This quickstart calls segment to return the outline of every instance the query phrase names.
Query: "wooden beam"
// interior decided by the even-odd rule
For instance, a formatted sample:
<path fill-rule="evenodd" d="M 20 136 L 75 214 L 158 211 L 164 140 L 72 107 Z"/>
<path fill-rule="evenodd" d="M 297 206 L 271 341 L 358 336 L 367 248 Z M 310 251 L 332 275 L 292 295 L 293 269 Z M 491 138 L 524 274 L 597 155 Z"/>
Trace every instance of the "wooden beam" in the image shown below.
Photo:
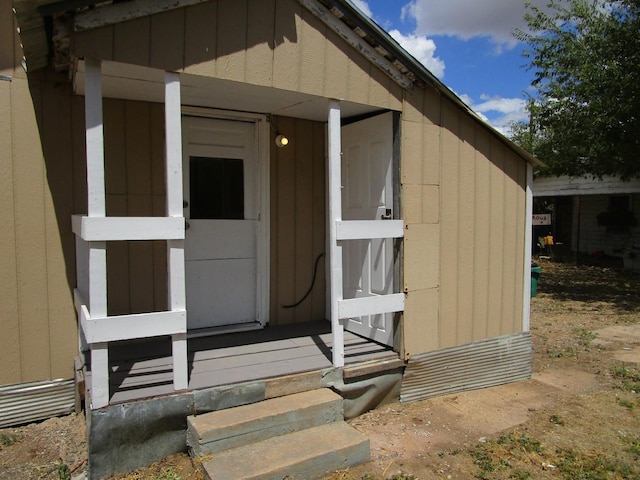
<path fill-rule="evenodd" d="M 340 319 L 355 318 L 367 315 L 371 315 L 387 313 L 399 312 L 404 310 L 404 300 L 405 298 L 403 293 L 375 296 L 347 299 L 342 300 L 338 302 L 339 316 Z"/>
<path fill-rule="evenodd" d="M 87 341 L 93 348 L 93 344 L 160 336 L 186 333 L 186 326 L 185 321 L 186 311 L 155 312 L 104 317 L 91 316 L 86 306 L 81 306 L 81 324 Z"/>
<path fill-rule="evenodd" d="M 183 179 L 182 134 L 181 93 L 181 83 L 179 74 L 171 72 L 165 72 L 165 168 L 167 200 L 166 208 L 168 217 L 180 221 L 182 226 L 182 236 L 167 242 L 168 294 L 168 308 L 173 312 L 186 310 L 185 262 L 184 251 Z M 188 388 L 188 364 L 186 331 L 187 327 L 186 311 L 181 326 L 181 331 L 173 334 L 172 339 L 173 379 L 174 390 L 182 390 Z"/>
<path fill-rule="evenodd" d="M 96 409 L 104 407 L 109 404 L 109 377 L 108 354 L 108 343 L 97 343 L 91 345 L 91 369 L 92 373 L 91 394 L 91 408 Z"/>
<path fill-rule="evenodd" d="M 341 135 L 340 102 L 336 100 L 330 100 L 328 116 L 328 165 L 329 211 L 329 241 L 330 247 L 329 256 L 330 268 L 329 272 L 330 280 L 330 314 L 333 340 L 332 353 L 334 367 L 344 367 L 344 327 L 339 316 L 339 302 L 343 297 L 342 248 L 337 239 L 337 225 L 342 219 L 341 190 Z"/>
<path fill-rule="evenodd" d="M 165 72 L 165 135 L 166 143 L 165 147 L 166 165 L 167 215 L 171 217 L 183 217 L 182 143 L 181 112 L 181 85 L 179 73 Z"/>
<path fill-rule="evenodd" d="M 104 143 L 102 97 L 102 77 L 100 60 L 89 58 L 85 60 L 85 114 L 87 173 L 88 201 L 88 216 L 104 217 L 106 213 L 104 165 Z"/>
<path fill-rule="evenodd" d="M 193 5 L 199 4 L 210 0 L 138 0 L 134 2 L 115 3 L 108 6 L 92 9 L 76 14 L 75 18 L 74 27 L 75 31 L 83 31 L 147 16 L 162 12 Z"/>
<path fill-rule="evenodd" d="M 107 315 L 107 291 L 106 268 L 106 242 L 90 242 L 88 250 L 88 282 L 89 280 L 87 304 L 92 316 L 102 317 Z"/>
<path fill-rule="evenodd" d="M 138 240 L 173 240 L 184 239 L 185 233 L 185 225 L 183 217 L 89 217 L 75 214 L 72 218 L 72 229 L 75 234 L 86 241 L 115 241 Z"/>
<path fill-rule="evenodd" d="M 89 217 L 105 217 L 106 209 L 104 159 L 104 139 L 102 97 L 102 76 L 100 60 L 88 57 L 85 61 L 85 119 L 86 141 L 87 174 L 88 212 Z M 87 292 L 88 312 L 97 317 L 107 316 L 106 246 L 104 241 L 90 243 L 88 247 Z M 99 342 L 91 345 L 92 377 L 91 408 L 100 408 L 108 405 L 109 395 L 108 343 Z M 82 329 L 81 335 L 87 336 L 86 330 Z"/>
<path fill-rule="evenodd" d="M 337 240 L 355 240 L 364 239 L 387 238 L 401 238 L 404 234 L 404 224 L 403 220 L 353 220 L 349 221 L 341 221 L 337 222 Z"/>

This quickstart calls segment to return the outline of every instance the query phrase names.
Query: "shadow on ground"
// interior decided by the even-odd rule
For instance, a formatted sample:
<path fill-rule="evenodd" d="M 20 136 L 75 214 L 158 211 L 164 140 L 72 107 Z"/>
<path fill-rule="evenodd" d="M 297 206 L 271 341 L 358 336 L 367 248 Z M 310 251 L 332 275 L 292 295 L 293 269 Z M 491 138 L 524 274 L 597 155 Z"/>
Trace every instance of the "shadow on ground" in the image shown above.
<path fill-rule="evenodd" d="M 616 309 L 622 312 L 634 311 L 640 307 L 640 273 L 627 270 L 584 265 L 573 265 L 561 264 L 550 261 L 540 261 L 542 271 L 538 286 L 538 293 L 547 294 L 559 301 L 579 301 L 589 303 L 605 302 L 614 305 Z"/>

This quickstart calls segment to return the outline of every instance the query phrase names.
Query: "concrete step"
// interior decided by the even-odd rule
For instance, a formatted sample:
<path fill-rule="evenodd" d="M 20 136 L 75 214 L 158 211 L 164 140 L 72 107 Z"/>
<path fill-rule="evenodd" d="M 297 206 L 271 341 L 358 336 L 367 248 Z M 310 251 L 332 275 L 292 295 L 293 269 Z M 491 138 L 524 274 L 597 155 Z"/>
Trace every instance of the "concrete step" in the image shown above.
<path fill-rule="evenodd" d="M 266 400 L 261 402 L 212 412 L 197 416 L 188 417 L 187 443 L 193 455 L 201 456 L 221 451 L 316 426 L 343 420 L 343 402 L 341 396 L 328 389 L 319 389 Z"/>
<path fill-rule="evenodd" d="M 202 463 L 205 478 L 211 480 L 262 480 L 303 479 L 308 480 L 321 477 L 331 472 L 348 468 L 370 460 L 370 452 L 369 439 L 346 423 L 341 421 L 302 430 L 213 454 Z"/>

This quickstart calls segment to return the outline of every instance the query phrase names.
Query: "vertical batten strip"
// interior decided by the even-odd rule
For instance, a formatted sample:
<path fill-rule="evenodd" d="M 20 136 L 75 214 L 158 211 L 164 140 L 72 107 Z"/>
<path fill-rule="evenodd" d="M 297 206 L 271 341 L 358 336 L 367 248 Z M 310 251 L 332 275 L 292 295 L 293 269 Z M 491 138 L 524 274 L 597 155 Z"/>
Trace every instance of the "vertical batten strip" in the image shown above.
<path fill-rule="evenodd" d="M 525 220 L 524 250 L 523 254 L 524 264 L 524 277 L 523 300 L 522 327 L 522 332 L 528 332 L 530 328 L 531 277 L 531 259 L 532 237 L 533 194 L 532 192 L 533 180 L 533 166 L 527 162 L 526 169 Z"/>
<path fill-rule="evenodd" d="M 329 215 L 330 269 L 330 309 L 332 328 L 332 336 L 333 340 L 332 353 L 334 367 L 344 367 L 344 327 L 339 318 L 338 305 L 343 298 L 342 251 L 342 246 L 337 243 L 337 222 L 342 221 L 341 204 L 341 145 L 340 102 L 336 100 L 330 100 L 328 116 L 328 161 Z"/>
<path fill-rule="evenodd" d="M 182 166 L 181 98 L 179 73 L 165 72 L 165 120 L 167 216 L 172 217 L 183 217 Z M 168 240 L 167 251 L 169 309 L 173 311 L 178 310 L 186 310 L 185 289 L 184 240 Z M 188 388 L 188 371 L 186 325 L 185 319 L 184 332 L 172 335 L 173 379 L 175 391 Z"/>
<path fill-rule="evenodd" d="M 103 119 L 102 100 L 102 78 L 100 61 L 89 57 L 85 62 L 85 103 L 88 213 L 89 217 L 102 217 L 106 215 Z M 106 247 L 106 242 L 90 242 L 89 247 L 88 270 L 88 296 L 87 300 L 90 314 L 97 317 L 107 317 Z M 109 404 L 108 343 L 97 343 L 91 345 L 92 379 L 92 390 L 91 394 L 92 408 L 100 408 Z"/>
<path fill-rule="evenodd" d="M 269 292 L 270 270 L 270 227 L 271 223 L 270 200 L 270 171 L 271 171 L 269 150 L 270 140 L 270 124 L 264 119 L 256 123 L 256 133 L 258 149 L 257 153 L 259 161 L 260 209 L 258 226 L 259 230 L 258 235 L 259 244 L 257 253 L 258 277 L 258 323 L 264 327 L 269 322 L 270 300 Z"/>

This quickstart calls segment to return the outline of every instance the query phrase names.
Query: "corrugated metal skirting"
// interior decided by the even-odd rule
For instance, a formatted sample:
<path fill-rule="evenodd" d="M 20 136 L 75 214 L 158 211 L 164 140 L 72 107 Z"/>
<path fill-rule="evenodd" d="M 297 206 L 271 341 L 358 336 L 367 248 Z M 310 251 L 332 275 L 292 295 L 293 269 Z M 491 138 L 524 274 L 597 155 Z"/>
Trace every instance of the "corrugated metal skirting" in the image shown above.
<path fill-rule="evenodd" d="M 75 388 L 73 379 L 57 380 L 18 384 L 0 387 L 0 428 L 27 423 L 52 417 L 71 413 L 75 408 Z"/>
<path fill-rule="evenodd" d="M 410 359 L 405 370 L 401 388 L 400 400 L 404 403 L 464 391 L 500 385 L 530 378 L 532 373 L 532 353 L 531 336 L 529 332 L 493 338 L 461 346 L 419 355 Z"/>

